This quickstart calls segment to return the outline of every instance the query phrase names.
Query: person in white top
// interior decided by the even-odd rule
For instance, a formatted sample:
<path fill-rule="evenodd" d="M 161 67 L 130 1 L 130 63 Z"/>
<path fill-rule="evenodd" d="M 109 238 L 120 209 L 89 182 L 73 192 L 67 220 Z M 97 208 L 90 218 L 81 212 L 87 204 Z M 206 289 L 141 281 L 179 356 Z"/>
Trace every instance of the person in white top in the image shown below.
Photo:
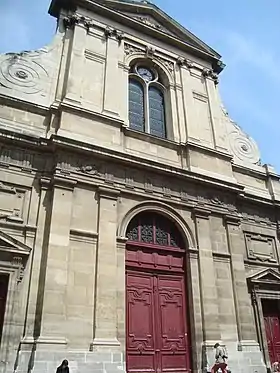
<path fill-rule="evenodd" d="M 219 345 L 221 344 L 217 343 L 214 345 L 215 351 L 215 363 L 212 368 L 211 371 L 211 373 L 216 373 L 220 368 L 222 371 L 222 373 L 227 373 L 226 367 L 227 367 L 226 359 L 227 359 L 226 353 L 224 348 Z"/>

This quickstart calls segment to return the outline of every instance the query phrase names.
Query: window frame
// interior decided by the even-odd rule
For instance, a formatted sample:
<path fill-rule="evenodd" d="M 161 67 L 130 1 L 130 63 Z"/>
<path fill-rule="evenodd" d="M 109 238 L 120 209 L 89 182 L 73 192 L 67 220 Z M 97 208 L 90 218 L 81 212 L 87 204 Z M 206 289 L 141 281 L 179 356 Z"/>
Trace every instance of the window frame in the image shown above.
<path fill-rule="evenodd" d="M 143 102 L 144 108 L 144 131 L 138 130 L 130 126 L 130 120 L 129 122 L 129 126 L 131 129 L 139 132 L 148 134 L 157 138 L 168 139 L 168 132 L 167 119 L 166 106 L 167 98 L 166 100 L 167 92 L 167 88 L 159 81 L 160 77 L 158 72 L 156 68 L 152 67 L 144 61 L 145 62 L 139 62 L 132 66 L 131 70 L 128 75 L 128 86 L 132 80 L 139 82 L 142 86 L 144 94 L 144 98 Z M 163 97 L 163 120 L 164 130 L 161 136 L 151 134 L 150 121 L 150 109 L 149 88 L 153 86 L 158 89 L 161 93 Z M 145 80 L 137 71 L 137 69 L 143 67 L 151 71 L 154 75 L 154 79 L 150 81 Z M 130 107 L 127 108 L 130 109 Z"/>

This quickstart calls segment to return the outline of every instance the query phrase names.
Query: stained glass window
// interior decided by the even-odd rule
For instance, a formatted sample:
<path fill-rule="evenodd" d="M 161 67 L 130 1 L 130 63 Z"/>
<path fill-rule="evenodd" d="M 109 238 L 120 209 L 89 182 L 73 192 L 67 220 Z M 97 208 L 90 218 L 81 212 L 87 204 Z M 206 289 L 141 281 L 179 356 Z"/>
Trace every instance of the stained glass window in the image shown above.
<path fill-rule="evenodd" d="M 140 131 L 144 131 L 144 91 L 143 87 L 140 82 L 134 79 L 130 79 L 129 84 L 129 117 L 130 127 L 136 130 Z"/>
<path fill-rule="evenodd" d="M 150 85 L 149 90 L 149 109 L 150 129 L 150 133 L 153 135 L 161 137 L 166 137 L 165 124 L 164 102 L 164 98 L 163 94 L 159 88 Z"/>
<path fill-rule="evenodd" d="M 154 213 L 141 213 L 134 218 L 130 223 L 127 229 L 127 234 L 128 242 L 137 242 L 147 244 L 151 244 L 159 246 L 172 247 L 177 247 L 181 248 L 184 246 L 182 241 L 182 237 L 179 231 L 174 223 L 162 215 Z"/>
<path fill-rule="evenodd" d="M 141 65 L 131 67 L 130 71 L 129 88 L 129 122 L 132 129 L 143 132 L 147 132 L 155 136 L 165 138 L 167 138 L 165 118 L 165 110 L 164 87 L 161 82 L 157 71 L 153 68 Z"/>

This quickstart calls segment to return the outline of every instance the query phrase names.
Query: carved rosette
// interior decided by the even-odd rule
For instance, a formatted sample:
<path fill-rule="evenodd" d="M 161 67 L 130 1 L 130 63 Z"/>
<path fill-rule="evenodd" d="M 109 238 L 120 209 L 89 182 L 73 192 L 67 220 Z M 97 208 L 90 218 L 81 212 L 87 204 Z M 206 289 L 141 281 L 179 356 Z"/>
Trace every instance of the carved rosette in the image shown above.
<path fill-rule="evenodd" d="M 0 63 L 0 84 L 7 88 L 12 89 L 28 94 L 34 94 L 39 92 L 43 89 L 43 85 L 48 75 L 47 71 L 37 62 L 28 57 L 24 57 L 14 54 L 16 55 L 6 55 L 4 59 Z"/>

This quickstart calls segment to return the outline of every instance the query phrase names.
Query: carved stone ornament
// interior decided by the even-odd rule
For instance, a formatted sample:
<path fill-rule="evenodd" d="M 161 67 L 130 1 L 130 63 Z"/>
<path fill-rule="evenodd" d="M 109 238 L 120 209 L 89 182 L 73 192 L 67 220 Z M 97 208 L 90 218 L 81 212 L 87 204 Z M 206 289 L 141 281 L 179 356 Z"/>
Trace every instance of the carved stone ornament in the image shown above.
<path fill-rule="evenodd" d="M 63 21 L 65 29 L 71 29 L 76 25 L 83 25 L 88 31 L 91 27 L 95 26 L 94 25 L 93 21 L 85 18 L 86 17 L 75 15 L 77 14 L 73 14 L 64 18 Z"/>
<path fill-rule="evenodd" d="M 249 232 L 244 232 L 248 259 L 257 261 L 266 262 L 270 262 L 275 263 L 277 262 L 276 255 L 276 247 L 275 238 L 270 236 L 263 235 Z"/>
<path fill-rule="evenodd" d="M 132 45 L 125 43 L 124 46 L 124 50 L 126 55 L 128 56 L 134 54 L 144 54 L 144 50 L 141 49 Z"/>
<path fill-rule="evenodd" d="M 17 274 L 17 283 L 20 283 L 22 281 L 24 274 L 24 266 L 22 262 L 22 257 L 18 256 L 14 256 L 12 260 L 12 264 L 17 267 L 18 267 Z"/>
<path fill-rule="evenodd" d="M 89 175 L 93 175 L 100 176 L 100 173 L 98 167 L 96 165 L 92 164 L 93 165 L 83 165 L 79 167 L 79 171 L 81 171 L 81 172 Z"/>
<path fill-rule="evenodd" d="M 193 62 L 183 57 L 178 57 L 177 61 L 176 62 L 178 66 L 185 66 L 189 69 L 193 67 L 194 66 Z"/>
<path fill-rule="evenodd" d="M 152 46 L 147 46 L 146 49 L 146 56 L 149 58 L 153 58 L 155 53 L 155 48 L 151 47 Z"/>
<path fill-rule="evenodd" d="M 124 33 L 116 29 L 111 28 L 107 26 L 104 31 L 104 34 L 106 38 L 114 38 L 118 41 L 120 42 L 122 41 L 124 37 Z"/>
<path fill-rule="evenodd" d="M 260 165 L 260 155 L 258 147 L 254 140 L 245 133 L 243 131 L 233 120 L 231 120 L 226 110 L 222 107 L 223 112 L 227 130 L 228 134 L 228 140 L 230 149 L 235 159 L 242 162 L 251 164 Z"/>
<path fill-rule="evenodd" d="M 156 60 L 157 60 L 165 66 L 169 72 L 173 72 L 174 70 L 174 63 L 171 61 L 169 61 L 160 57 L 157 57 Z"/>
<path fill-rule="evenodd" d="M 204 68 L 202 71 L 202 76 L 206 78 L 207 78 L 207 77 L 212 79 L 213 80 L 215 85 L 217 85 L 219 82 L 218 75 L 211 69 Z"/>
<path fill-rule="evenodd" d="M 8 54 L 0 57 L 0 85 L 4 87 L 18 91 L 27 94 L 34 94 L 42 91 L 44 82 L 48 76 L 48 73 L 40 63 L 40 59 L 34 59 L 27 54 L 25 56 L 18 54 Z"/>
<path fill-rule="evenodd" d="M 158 30 L 161 31 L 165 30 L 164 29 L 161 25 L 156 22 L 148 17 L 140 16 L 135 17 L 133 18 L 136 19 L 136 20 L 141 22 L 148 26 Z"/>

